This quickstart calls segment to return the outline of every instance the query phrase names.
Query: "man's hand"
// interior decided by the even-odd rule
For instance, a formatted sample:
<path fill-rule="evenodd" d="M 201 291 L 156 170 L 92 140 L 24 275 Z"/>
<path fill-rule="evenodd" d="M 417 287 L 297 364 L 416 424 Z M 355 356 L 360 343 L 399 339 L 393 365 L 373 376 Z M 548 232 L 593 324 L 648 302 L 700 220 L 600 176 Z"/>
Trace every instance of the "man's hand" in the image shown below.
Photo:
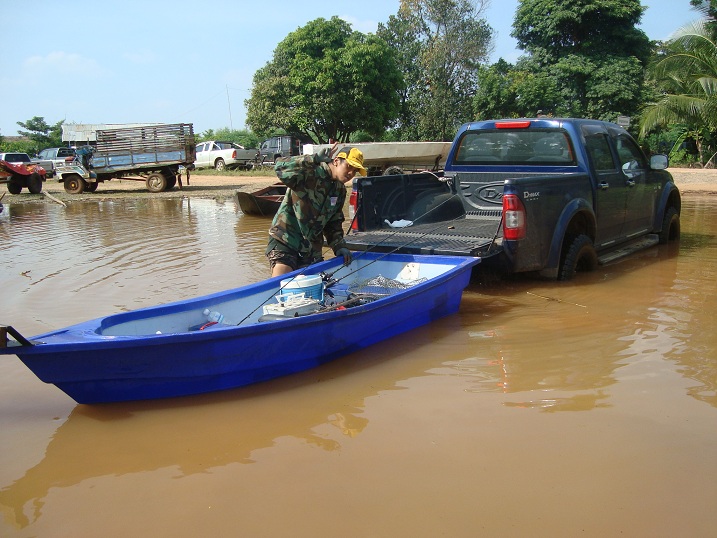
<path fill-rule="evenodd" d="M 314 162 L 318 164 L 319 162 L 330 163 L 333 159 L 333 155 L 337 149 L 338 143 L 334 143 L 332 147 L 328 148 L 324 148 L 314 155 Z"/>
<path fill-rule="evenodd" d="M 345 266 L 349 266 L 350 265 L 352 261 L 352 257 L 351 253 L 348 248 L 343 247 L 343 248 L 338 249 L 336 252 L 336 256 L 342 256 L 344 260 L 344 262 L 343 262 Z"/>

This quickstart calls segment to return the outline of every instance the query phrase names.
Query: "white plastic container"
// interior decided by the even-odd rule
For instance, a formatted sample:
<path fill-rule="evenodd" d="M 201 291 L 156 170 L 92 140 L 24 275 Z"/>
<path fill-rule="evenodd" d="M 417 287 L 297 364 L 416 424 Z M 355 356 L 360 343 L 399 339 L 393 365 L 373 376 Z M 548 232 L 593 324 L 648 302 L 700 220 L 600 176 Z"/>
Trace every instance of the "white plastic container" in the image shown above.
<path fill-rule="evenodd" d="M 320 307 L 319 301 L 315 299 L 307 297 L 302 293 L 276 295 L 277 303 L 268 304 L 263 306 L 263 313 L 291 317 L 313 313 L 318 311 Z"/>
<path fill-rule="evenodd" d="M 324 285 L 321 275 L 300 275 L 292 278 L 281 280 L 281 295 L 298 294 L 302 293 L 308 298 L 317 299 L 320 303 L 324 298 Z"/>

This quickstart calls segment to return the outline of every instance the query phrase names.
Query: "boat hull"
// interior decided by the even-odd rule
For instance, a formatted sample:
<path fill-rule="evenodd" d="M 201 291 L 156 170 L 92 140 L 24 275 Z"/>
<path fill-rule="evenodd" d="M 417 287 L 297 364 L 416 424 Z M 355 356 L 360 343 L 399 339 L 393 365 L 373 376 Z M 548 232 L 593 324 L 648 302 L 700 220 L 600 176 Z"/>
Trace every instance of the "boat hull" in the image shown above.
<path fill-rule="evenodd" d="M 276 184 L 251 193 L 240 191 L 236 191 L 237 200 L 241 210 L 245 215 L 260 216 L 274 216 L 278 210 L 285 195 L 287 188 L 284 184 Z"/>
<path fill-rule="evenodd" d="M 458 311 L 463 289 L 469 284 L 472 266 L 478 263 L 478 259 L 429 256 L 389 255 L 394 259 L 417 260 L 421 263 L 429 263 L 431 259 L 448 261 L 455 266 L 446 272 L 396 294 L 359 306 L 274 321 L 233 324 L 201 331 L 150 334 L 146 320 L 155 320 L 159 327 L 170 319 L 221 301 L 228 307 L 228 294 L 253 306 L 261 297 L 270 296 L 277 289 L 279 278 L 201 298 L 109 316 L 32 338 L 43 343 L 29 347 L 16 347 L 1 351 L 14 353 L 43 381 L 54 384 L 79 403 L 97 403 L 175 397 L 239 387 L 306 370 L 348 353 L 358 350 Z M 311 272 L 330 271 L 341 266 L 335 259 L 311 267 Z M 368 252 L 362 259 L 365 264 L 378 256 Z M 115 333 L 135 331 L 137 335 Z"/>

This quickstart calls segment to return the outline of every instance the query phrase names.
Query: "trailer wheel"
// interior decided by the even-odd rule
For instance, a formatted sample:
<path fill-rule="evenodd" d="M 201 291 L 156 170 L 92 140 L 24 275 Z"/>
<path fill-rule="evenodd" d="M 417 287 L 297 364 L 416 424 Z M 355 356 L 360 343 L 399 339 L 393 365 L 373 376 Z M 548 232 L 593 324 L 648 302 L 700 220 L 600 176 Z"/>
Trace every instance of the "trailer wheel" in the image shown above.
<path fill-rule="evenodd" d="M 174 176 L 172 176 L 167 179 L 167 185 L 166 190 L 170 190 L 174 188 L 177 182 L 177 178 Z"/>
<path fill-rule="evenodd" d="M 148 190 L 153 193 L 158 193 L 166 190 L 167 186 L 167 180 L 165 176 L 160 172 L 153 172 L 147 177 L 146 181 L 146 185 Z"/>
<path fill-rule="evenodd" d="M 86 185 L 85 181 L 77 174 L 71 174 L 69 175 L 65 175 L 64 180 L 64 187 L 65 191 L 69 194 L 81 194 L 84 192 Z"/>
<path fill-rule="evenodd" d="M 37 173 L 32 173 L 27 180 L 27 187 L 30 193 L 37 194 L 41 193 L 42 189 L 42 177 Z"/>
<path fill-rule="evenodd" d="M 399 175 L 404 174 L 404 172 L 402 168 L 398 166 L 389 166 L 384 170 L 383 174 L 384 176 L 393 175 Z"/>
<path fill-rule="evenodd" d="M 577 271 L 592 271 L 597 267 L 598 261 L 597 254 L 594 248 L 593 243 L 589 236 L 582 234 L 573 238 L 564 248 L 561 259 L 558 276 L 558 280 L 564 281 L 572 279 Z"/>
<path fill-rule="evenodd" d="M 13 175 L 8 179 L 7 184 L 7 190 L 12 194 L 19 194 L 22 190 L 22 180 L 17 176 Z"/>
<path fill-rule="evenodd" d="M 218 171 L 224 171 L 226 167 L 225 162 L 223 159 L 220 158 L 215 161 L 214 169 Z"/>

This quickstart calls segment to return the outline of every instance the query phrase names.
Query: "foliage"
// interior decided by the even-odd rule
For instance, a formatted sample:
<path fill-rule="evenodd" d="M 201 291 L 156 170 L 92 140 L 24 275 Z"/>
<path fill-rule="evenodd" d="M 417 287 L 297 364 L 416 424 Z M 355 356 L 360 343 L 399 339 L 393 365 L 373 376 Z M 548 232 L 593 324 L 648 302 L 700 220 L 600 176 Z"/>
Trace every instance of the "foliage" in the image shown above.
<path fill-rule="evenodd" d="M 638 112 L 644 92 L 644 68 L 650 57 L 650 42 L 645 33 L 636 28 L 644 9 L 637 0 L 522 0 L 516 12 L 511 35 L 517 39 L 520 48 L 528 53 L 514 67 L 496 66 L 482 73 L 479 79 L 480 86 L 474 104 L 474 112 L 482 118 L 496 111 L 497 98 L 496 87 L 500 89 L 510 106 L 509 110 L 502 110 L 504 116 L 533 116 L 541 109 L 546 113 L 558 116 L 588 117 L 615 121 L 619 115 L 633 115 Z M 501 73 L 505 73 L 507 80 L 500 82 Z"/>
<path fill-rule="evenodd" d="M 273 59 L 255 73 L 251 96 L 247 101 L 247 124 L 256 132 L 266 134 L 276 128 L 324 143 L 330 139 L 348 141 L 352 133 L 362 130 L 378 137 L 398 115 L 398 91 L 403 84 L 396 66 L 393 50 L 382 40 L 375 36 L 352 31 L 351 25 L 335 16 L 329 21 L 319 18 L 289 34 L 275 49 Z"/>
<path fill-rule="evenodd" d="M 5 138 L 0 143 L 0 152 L 13 152 L 28 153 L 28 155 L 33 156 L 37 153 L 36 143 L 30 139 L 24 138 L 17 140 L 10 140 Z"/>
<path fill-rule="evenodd" d="M 19 134 L 28 138 L 34 143 L 32 147 L 31 154 L 33 155 L 45 148 L 52 147 L 59 147 L 63 145 L 62 138 L 62 128 L 63 120 L 51 126 L 47 124 L 44 118 L 36 116 L 25 122 L 16 122 L 20 126 L 26 131 L 18 130 Z"/>
<path fill-rule="evenodd" d="M 258 148 L 260 140 L 258 136 L 251 131 L 245 129 L 241 130 L 232 130 L 226 127 L 217 130 L 209 129 L 197 135 L 196 138 L 197 142 L 201 142 L 209 140 L 216 140 L 233 142 L 247 148 Z"/>
<path fill-rule="evenodd" d="M 699 12 L 703 15 L 707 29 L 711 34 L 713 39 L 717 39 L 717 0 L 691 0 L 691 3 L 695 10 Z"/>
<path fill-rule="evenodd" d="M 646 106 L 641 123 L 641 134 L 644 135 L 659 126 L 680 124 L 687 137 L 695 140 L 701 164 L 714 159 L 715 142 L 717 138 L 717 45 L 705 19 L 684 27 L 676 32 L 672 40 L 666 44 L 663 52 L 650 67 L 649 74 L 662 91 L 658 100 Z"/>
<path fill-rule="evenodd" d="M 458 125 L 472 118 L 471 100 L 475 90 L 480 63 L 487 58 L 492 32 L 485 20 L 480 17 L 484 7 L 484 1 L 468 0 L 402 0 L 398 14 L 390 17 L 386 25 L 379 24 L 378 35 L 397 50 L 400 68 L 406 83 L 401 93 L 401 113 L 394 132 L 403 140 L 452 140 Z"/>
<path fill-rule="evenodd" d="M 545 111 L 555 111 L 560 109 L 561 101 L 558 88 L 554 79 L 533 68 L 533 61 L 527 57 L 520 60 L 516 66 L 511 65 L 501 58 L 498 62 L 488 67 L 482 67 L 478 75 L 478 90 L 473 100 L 474 116 L 478 119 L 521 117 L 530 117 Z"/>

